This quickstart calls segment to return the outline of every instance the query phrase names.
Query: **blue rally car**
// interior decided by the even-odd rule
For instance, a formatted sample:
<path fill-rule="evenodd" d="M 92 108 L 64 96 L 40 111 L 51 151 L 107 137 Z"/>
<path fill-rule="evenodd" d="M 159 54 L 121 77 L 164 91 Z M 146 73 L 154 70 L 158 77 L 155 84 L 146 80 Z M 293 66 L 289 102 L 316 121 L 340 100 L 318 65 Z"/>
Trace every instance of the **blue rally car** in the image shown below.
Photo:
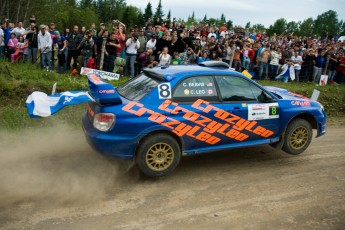
<path fill-rule="evenodd" d="M 158 177 L 166 175 L 172 172 L 178 164 L 182 155 L 196 154 L 227 149 L 265 144 L 269 144 L 290 154 L 297 155 L 306 150 L 312 139 L 312 129 L 317 130 L 316 138 L 326 133 L 326 115 L 323 107 L 320 103 L 282 89 L 273 87 L 264 87 L 239 73 L 230 69 L 226 63 L 210 61 L 197 65 L 183 65 L 163 67 L 148 68 L 136 77 L 116 88 L 105 82 L 95 75 L 89 75 L 89 93 L 95 101 L 88 102 L 88 111 L 83 117 L 83 129 L 88 142 L 91 146 L 102 154 L 123 158 L 134 159 L 140 170 L 145 174 L 151 177 Z"/>

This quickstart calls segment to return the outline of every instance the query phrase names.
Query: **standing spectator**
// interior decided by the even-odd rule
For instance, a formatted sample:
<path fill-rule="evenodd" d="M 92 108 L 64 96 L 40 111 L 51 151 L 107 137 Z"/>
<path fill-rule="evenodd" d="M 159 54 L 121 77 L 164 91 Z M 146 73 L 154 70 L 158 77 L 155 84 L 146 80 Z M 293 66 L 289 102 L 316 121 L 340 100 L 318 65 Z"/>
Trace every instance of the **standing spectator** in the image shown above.
<path fill-rule="evenodd" d="M 338 65 L 336 69 L 337 69 L 338 73 L 337 79 L 337 83 L 341 84 L 341 83 L 345 82 L 345 56 L 343 52 L 342 51 L 339 55 L 338 60 Z"/>
<path fill-rule="evenodd" d="M 153 52 L 156 48 L 156 42 L 157 44 L 156 36 L 154 35 L 152 35 L 151 39 L 147 42 L 146 47 L 146 49 L 151 49 Z"/>
<path fill-rule="evenodd" d="M 104 33 L 104 32 L 106 29 L 105 23 L 100 23 L 99 28 L 99 30 L 97 34 L 97 38 L 102 36 Z"/>
<path fill-rule="evenodd" d="M 52 41 L 53 40 L 55 35 L 54 35 L 56 30 L 55 27 L 55 23 L 51 22 L 49 25 L 49 29 L 48 32 L 50 33 L 51 37 Z M 51 55 L 52 55 L 51 59 L 54 67 L 55 56 L 55 53 L 54 44 L 52 44 Z"/>
<path fill-rule="evenodd" d="M 10 40 L 9 38 L 7 45 L 8 47 L 8 60 L 11 61 L 11 57 L 15 52 L 18 42 L 18 40 L 15 33 L 13 31 L 11 34 Z"/>
<path fill-rule="evenodd" d="M 249 69 L 250 63 L 249 52 L 249 48 L 246 43 L 243 47 L 242 52 L 243 57 L 242 66 L 244 69 L 248 71 Z"/>
<path fill-rule="evenodd" d="M 159 60 L 159 57 L 163 50 L 163 48 L 168 46 L 169 41 L 167 39 L 167 35 L 165 33 L 161 36 L 163 37 L 158 38 L 156 45 L 156 49 L 154 50 L 154 54 L 156 58 L 156 60 Z"/>
<path fill-rule="evenodd" d="M 92 35 L 93 31 L 86 31 L 85 35 L 84 35 L 83 39 L 80 44 L 78 50 L 79 48 L 81 50 L 81 54 L 83 58 L 83 67 L 86 67 L 86 65 L 89 59 L 92 58 L 93 54 L 94 39 L 93 39 Z"/>
<path fill-rule="evenodd" d="M 230 61 L 232 57 L 231 57 L 233 54 L 231 47 L 229 46 L 229 42 L 227 39 L 224 44 L 223 54 L 223 58 L 222 61 L 228 64 L 230 64 Z"/>
<path fill-rule="evenodd" d="M 300 56 L 298 51 L 295 51 L 293 56 L 290 59 L 290 61 L 294 64 L 295 76 L 296 82 L 299 82 L 299 77 L 301 69 L 301 65 L 303 61 L 301 56 Z"/>
<path fill-rule="evenodd" d="M 140 43 L 140 46 L 138 50 L 138 55 L 139 55 L 143 52 L 144 52 L 146 48 L 147 40 L 145 36 L 144 35 L 144 29 L 142 28 L 140 29 L 139 30 L 139 34 L 138 39 Z"/>
<path fill-rule="evenodd" d="M 82 37 L 79 33 L 79 28 L 76 24 L 73 28 L 73 33 L 69 36 L 67 41 L 68 43 L 68 47 L 67 66 L 67 70 L 71 69 L 70 68 L 72 58 L 73 60 L 73 69 L 76 69 L 78 64 L 78 60 L 77 60 L 80 53 L 80 52 L 78 49 L 78 47 L 82 39 Z"/>
<path fill-rule="evenodd" d="M 322 71 L 325 66 L 326 60 L 326 54 L 325 50 L 323 50 L 317 55 L 316 60 L 316 62 L 314 66 L 313 75 L 313 80 L 316 84 L 320 84 L 319 83 L 322 73 Z"/>
<path fill-rule="evenodd" d="M 267 47 L 261 52 L 260 57 L 261 55 L 261 60 L 259 64 L 259 79 L 262 79 L 262 75 L 264 74 L 264 79 L 267 80 L 268 76 L 268 63 L 270 56 L 270 52 L 268 48 Z"/>
<path fill-rule="evenodd" d="M 94 47 L 94 52 L 96 59 L 97 70 L 98 69 L 100 69 L 100 63 L 101 59 L 102 49 L 103 40 L 105 40 L 106 43 L 109 35 L 109 33 L 107 29 L 103 29 L 101 34 L 98 34 L 98 38 L 97 36 L 96 41 Z M 104 54 L 104 61 L 106 56 Z M 102 69 L 104 69 L 104 66 L 102 66 Z M 115 56 L 116 54 L 116 49 L 115 51 Z M 114 36 L 115 38 L 115 34 L 114 32 Z M 106 47 L 107 46 L 103 47 L 106 48 Z M 105 52 L 104 50 L 103 52 Z M 115 50 L 115 47 L 114 48 Z M 105 65 L 105 62 L 104 63 Z"/>
<path fill-rule="evenodd" d="M 303 64 L 302 62 L 302 67 L 301 67 L 304 73 L 304 77 L 307 82 L 312 82 L 313 80 L 313 69 L 316 62 L 316 57 L 314 53 L 313 49 L 310 48 L 305 55 L 302 56 Z"/>
<path fill-rule="evenodd" d="M 125 58 L 125 46 L 126 38 L 125 29 L 125 25 L 119 21 L 117 20 L 118 23 L 120 23 L 118 29 L 117 33 L 116 34 L 116 38 L 118 41 L 120 45 L 120 47 L 116 48 L 117 56 L 120 57 Z"/>
<path fill-rule="evenodd" d="M 67 41 L 63 35 L 60 35 L 59 31 L 55 30 L 54 35 L 53 43 L 58 51 L 58 55 L 57 72 L 66 72 L 67 70 L 67 54 L 68 56 L 67 49 Z"/>
<path fill-rule="evenodd" d="M 51 52 L 52 44 L 53 44 L 51 36 L 49 32 L 47 30 L 46 32 L 47 26 L 43 25 L 40 26 L 40 31 L 38 35 L 38 48 L 41 54 L 40 59 L 41 57 L 41 69 L 53 70 L 52 69 L 52 65 Z"/>
<path fill-rule="evenodd" d="M 336 68 L 338 64 L 337 55 L 336 57 L 335 50 L 332 48 L 330 51 L 329 61 L 328 68 L 328 80 L 332 85 L 334 82 L 334 77 L 335 77 L 337 72 Z"/>
<path fill-rule="evenodd" d="M 135 33 L 132 33 L 131 38 L 129 38 L 126 42 L 126 48 L 127 46 L 126 55 L 127 56 L 126 61 L 125 73 L 127 76 L 128 67 L 128 63 L 130 66 L 130 76 L 132 79 L 135 75 L 135 69 L 134 67 L 136 59 L 137 51 L 139 49 L 140 45 L 140 43 Z"/>
<path fill-rule="evenodd" d="M 24 35 L 25 31 L 26 33 L 24 26 L 23 28 L 23 23 L 22 21 L 18 21 L 17 27 L 13 29 L 13 31 L 16 35 L 17 39 L 19 36 L 20 35 Z"/>
<path fill-rule="evenodd" d="M 146 31 L 145 29 L 144 36 L 146 37 L 147 41 L 151 39 L 152 37 L 152 35 L 156 35 L 155 31 L 153 31 L 152 26 L 151 22 L 150 24 L 149 22 L 147 25 Z"/>
<path fill-rule="evenodd" d="M 104 61 L 103 70 L 109 72 L 113 72 L 114 69 L 115 59 L 118 55 L 117 54 L 117 50 L 120 46 L 119 42 L 116 37 L 116 32 L 112 32 L 112 33 L 108 39 L 107 37 L 107 40 L 104 53 Z M 108 32 L 105 30 L 103 34 L 103 38 L 105 38 Z M 101 47 L 96 49 L 99 50 L 96 52 L 100 52 L 101 51 Z M 99 47 L 99 45 L 96 46 Z"/>
<path fill-rule="evenodd" d="M 270 57 L 271 57 L 269 65 L 269 79 L 272 80 L 277 76 L 277 73 L 279 65 L 279 61 L 281 58 L 281 54 L 279 46 L 277 49 L 279 50 L 276 50 L 276 47 L 272 45 L 270 51 Z"/>
<path fill-rule="evenodd" d="M 9 60 L 10 60 L 10 57 L 9 52 L 11 52 L 11 50 L 9 50 L 8 42 L 11 38 L 11 34 L 13 30 L 14 26 L 14 23 L 10 22 L 8 23 L 8 19 L 6 19 L 5 24 L 4 35 L 5 33 L 5 46 L 7 55 Z M 8 26 L 6 25 L 8 24 Z"/>
<path fill-rule="evenodd" d="M 36 26 L 32 27 L 31 27 L 29 32 L 27 33 L 26 38 L 28 45 L 28 61 L 32 63 L 35 63 L 37 59 L 38 41 L 38 27 Z"/>
<path fill-rule="evenodd" d="M 4 41 L 4 32 L 2 28 L 1 29 L 2 24 L 1 22 L 0 31 L 0 59 L 2 59 L 2 57 L 4 49 L 5 44 Z"/>
<path fill-rule="evenodd" d="M 240 71 L 241 69 L 241 60 L 240 56 L 241 54 L 240 47 L 236 47 L 234 51 L 233 60 L 233 67 L 236 71 Z"/>

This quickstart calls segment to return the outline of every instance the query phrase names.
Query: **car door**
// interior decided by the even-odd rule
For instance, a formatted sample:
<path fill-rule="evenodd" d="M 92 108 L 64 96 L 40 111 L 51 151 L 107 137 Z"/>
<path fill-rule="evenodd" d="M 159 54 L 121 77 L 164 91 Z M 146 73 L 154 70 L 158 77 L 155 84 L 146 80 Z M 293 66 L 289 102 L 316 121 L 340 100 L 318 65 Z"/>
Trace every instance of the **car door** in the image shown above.
<path fill-rule="evenodd" d="M 217 132 L 216 134 L 216 129 L 220 124 L 213 118 L 214 111 L 223 109 L 223 106 L 218 96 L 213 76 L 202 75 L 200 76 L 191 76 L 183 79 L 176 84 L 172 91 L 172 96 L 170 100 L 165 100 L 160 107 L 168 118 L 166 123 L 173 132 L 179 136 L 183 142 L 184 150 L 185 153 L 196 153 L 199 151 L 207 150 L 204 148 L 211 148 L 216 146 L 222 141 Z"/>
<path fill-rule="evenodd" d="M 263 89 L 245 77 L 237 76 L 223 75 L 221 76 L 215 76 L 216 81 L 219 91 L 220 96 L 223 102 L 224 110 L 229 113 L 226 120 L 236 131 L 243 133 L 244 137 L 238 141 L 261 141 L 268 144 L 271 138 L 277 137 L 279 130 L 279 107 L 277 102 Z"/>

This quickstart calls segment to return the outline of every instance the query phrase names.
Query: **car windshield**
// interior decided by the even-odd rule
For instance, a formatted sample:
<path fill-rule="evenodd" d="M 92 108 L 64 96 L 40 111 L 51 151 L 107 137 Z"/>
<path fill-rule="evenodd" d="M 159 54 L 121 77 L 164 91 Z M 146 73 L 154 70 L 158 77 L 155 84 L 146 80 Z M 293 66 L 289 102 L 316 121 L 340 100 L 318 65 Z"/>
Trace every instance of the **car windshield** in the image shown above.
<path fill-rule="evenodd" d="M 138 101 L 141 99 L 155 88 L 160 82 L 156 79 L 151 78 L 143 73 L 140 74 L 140 75 L 122 85 L 117 88 L 118 93 L 123 97 L 129 100 Z"/>

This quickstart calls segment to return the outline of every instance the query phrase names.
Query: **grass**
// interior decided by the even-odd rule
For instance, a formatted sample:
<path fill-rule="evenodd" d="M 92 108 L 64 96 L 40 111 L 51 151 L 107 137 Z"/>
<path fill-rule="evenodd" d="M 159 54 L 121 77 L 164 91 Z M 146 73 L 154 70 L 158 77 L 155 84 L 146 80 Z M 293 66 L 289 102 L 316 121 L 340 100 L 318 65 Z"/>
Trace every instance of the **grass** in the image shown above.
<path fill-rule="evenodd" d="M 87 90 L 87 78 L 84 76 L 72 76 L 65 74 L 58 74 L 54 72 L 47 72 L 40 69 L 37 65 L 25 64 L 13 64 L 0 60 L 0 129 L 4 129 L 10 131 L 19 131 L 23 129 L 28 129 L 36 127 L 45 127 L 63 123 L 77 127 L 81 125 L 81 116 L 86 110 L 86 105 L 84 104 L 70 106 L 62 110 L 55 115 L 47 118 L 39 119 L 32 119 L 27 115 L 27 111 L 25 106 L 25 102 L 28 96 L 34 91 L 41 91 L 50 94 L 54 83 L 57 83 L 56 93 L 71 90 Z M 284 83 L 273 81 L 259 81 L 259 83 L 266 86 L 269 85 L 288 89 L 288 90 L 305 96 L 310 97 L 315 88 L 321 92 L 319 100 L 324 106 L 329 117 L 345 116 L 345 85 L 328 85 L 323 87 L 310 83 Z M 119 81 L 110 82 L 115 86 L 123 83 L 129 79 L 121 77 Z"/>

